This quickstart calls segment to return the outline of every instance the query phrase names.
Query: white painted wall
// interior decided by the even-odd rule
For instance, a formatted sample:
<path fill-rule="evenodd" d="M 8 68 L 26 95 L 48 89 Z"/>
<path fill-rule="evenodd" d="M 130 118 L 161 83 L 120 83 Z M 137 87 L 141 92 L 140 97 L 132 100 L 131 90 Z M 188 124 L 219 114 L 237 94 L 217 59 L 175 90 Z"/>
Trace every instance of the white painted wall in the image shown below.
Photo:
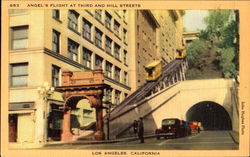
<path fill-rule="evenodd" d="M 127 113 L 114 120 L 110 122 L 110 138 L 116 138 L 133 135 L 132 125 L 134 120 L 139 119 L 140 116 L 145 117 L 144 120 L 145 134 L 154 133 L 155 129 L 161 125 L 161 120 L 165 118 L 177 118 L 181 119 L 186 120 L 186 114 L 189 109 L 194 105 L 200 102 L 207 101 L 211 101 L 216 103 L 222 105 L 229 114 L 233 124 L 233 130 L 237 130 L 238 122 L 238 117 L 232 112 L 234 104 L 232 106 L 231 99 L 231 92 L 230 88 L 234 86 L 234 81 L 231 79 L 210 79 L 208 80 L 198 80 L 186 81 L 180 82 L 175 85 L 157 93 L 147 98 L 138 104 L 128 106 L 122 109 L 119 113 L 122 113 L 128 111 Z M 132 108 L 133 110 L 127 111 Z M 154 110 L 155 112 L 149 113 Z M 104 130 L 106 131 L 106 127 Z"/>

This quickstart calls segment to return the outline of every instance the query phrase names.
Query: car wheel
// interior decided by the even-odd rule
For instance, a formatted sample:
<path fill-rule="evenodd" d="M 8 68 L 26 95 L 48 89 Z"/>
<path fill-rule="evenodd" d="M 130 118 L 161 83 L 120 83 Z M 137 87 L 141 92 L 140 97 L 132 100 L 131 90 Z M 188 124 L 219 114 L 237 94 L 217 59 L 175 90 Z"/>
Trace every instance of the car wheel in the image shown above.
<path fill-rule="evenodd" d="M 160 136 L 156 136 L 157 140 L 161 139 L 160 138 Z"/>
<path fill-rule="evenodd" d="M 163 137 L 166 139 L 169 137 L 165 136 Z"/>

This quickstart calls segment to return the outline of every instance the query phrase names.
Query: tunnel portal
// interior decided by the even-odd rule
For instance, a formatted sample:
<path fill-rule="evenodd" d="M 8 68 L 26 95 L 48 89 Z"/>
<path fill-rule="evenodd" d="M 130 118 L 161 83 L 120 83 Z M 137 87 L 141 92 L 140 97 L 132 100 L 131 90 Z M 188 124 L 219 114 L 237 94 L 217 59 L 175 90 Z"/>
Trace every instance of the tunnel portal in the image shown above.
<path fill-rule="evenodd" d="M 201 122 L 202 126 L 203 126 L 204 130 L 232 130 L 232 123 L 229 115 L 225 109 L 220 105 L 214 102 L 209 101 L 205 101 L 196 104 L 189 109 L 186 114 L 187 121 L 197 121 Z"/>

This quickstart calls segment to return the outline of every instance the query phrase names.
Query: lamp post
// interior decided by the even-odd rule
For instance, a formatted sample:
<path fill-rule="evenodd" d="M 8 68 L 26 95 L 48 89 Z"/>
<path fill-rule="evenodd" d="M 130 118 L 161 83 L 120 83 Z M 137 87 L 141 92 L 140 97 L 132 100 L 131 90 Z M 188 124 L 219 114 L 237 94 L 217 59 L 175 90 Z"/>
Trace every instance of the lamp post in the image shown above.
<path fill-rule="evenodd" d="M 112 106 L 116 105 L 111 102 L 112 100 L 111 101 L 111 96 L 109 92 L 106 92 L 105 96 L 105 100 L 104 102 L 107 106 L 102 108 L 106 109 L 107 119 L 107 140 L 109 140 L 109 135 L 110 127 L 109 129 L 110 124 L 109 126 L 110 120 L 110 114 Z"/>
<path fill-rule="evenodd" d="M 38 87 L 37 90 L 40 98 L 42 98 L 45 103 L 44 105 L 43 112 L 43 118 L 45 122 L 44 126 L 43 130 L 44 128 L 44 133 L 43 137 L 45 142 L 47 141 L 47 122 L 48 124 L 47 119 L 47 105 L 49 98 L 54 92 L 54 87 L 49 86 L 48 82 L 44 82 L 43 85 Z"/>

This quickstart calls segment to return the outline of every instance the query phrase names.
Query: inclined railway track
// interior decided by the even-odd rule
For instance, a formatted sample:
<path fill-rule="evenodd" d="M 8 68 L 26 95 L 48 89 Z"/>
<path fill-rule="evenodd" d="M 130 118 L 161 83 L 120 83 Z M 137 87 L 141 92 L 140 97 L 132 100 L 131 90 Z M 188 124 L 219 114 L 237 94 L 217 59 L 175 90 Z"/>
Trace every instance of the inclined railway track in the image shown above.
<path fill-rule="evenodd" d="M 113 116 L 111 117 L 116 117 L 122 109 L 129 105 L 131 105 L 137 103 L 145 98 L 155 87 L 156 86 L 167 77 L 171 75 L 182 62 L 182 60 L 175 60 L 171 62 L 163 67 L 163 71 L 161 76 L 155 81 L 147 82 L 142 86 L 130 95 L 125 99 L 117 106 L 109 113 Z M 107 114 L 104 118 L 106 119 L 107 118 Z"/>

